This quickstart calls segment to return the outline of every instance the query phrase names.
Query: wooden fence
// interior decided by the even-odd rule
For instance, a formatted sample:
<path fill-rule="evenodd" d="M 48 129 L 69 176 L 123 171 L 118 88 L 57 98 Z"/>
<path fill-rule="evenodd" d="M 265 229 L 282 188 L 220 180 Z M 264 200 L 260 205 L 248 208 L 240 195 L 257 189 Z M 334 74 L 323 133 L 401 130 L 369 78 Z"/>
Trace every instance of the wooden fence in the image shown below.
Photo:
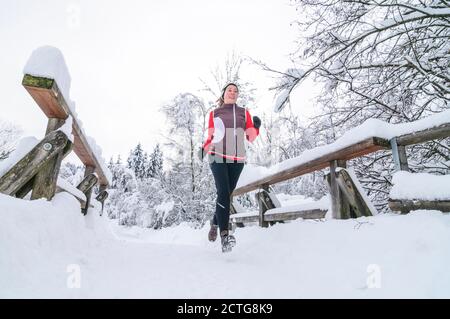
<path fill-rule="evenodd" d="M 31 199 L 45 198 L 51 200 L 57 191 L 67 191 L 73 194 L 81 203 L 82 213 L 86 214 L 91 202 L 92 191 L 95 185 L 99 184 L 99 193 L 96 198 L 103 205 L 108 195 L 106 190 L 109 184 L 106 173 L 100 164 L 102 159 L 98 158 L 88 142 L 76 118 L 71 111 L 55 80 L 26 74 L 23 78 L 22 84 L 47 117 L 48 121 L 45 137 L 39 143 L 0 178 L 0 192 L 12 196 L 23 198 L 31 191 Z M 61 161 L 73 150 L 85 167 L 83 180 L 75 188 L 61 186 L 57 184 Z M 73 144 L 60 129 L 70 115 L 72 119 L 72 133 L 74 137 Z M 80 197 L 80 192 L 84 195 Z"/>
<path fill-rule="evenodd" d="M 372 216 L 370 204 L 365 200 L 358 187 L 359 182 L 352 177 L 346 169 L 347 161 L 381 150 L 391 149 L 397 170 L 408 170 L 406 146 L 421 143 L 436 139 L 450 137 L 450 123 L 446 123 L 439 126 L 400 136 L 388 140 L 377 137 L 371 137 L 357 143 L 323 155 L 309 161 L 281 171 L 238 188 L 233 192 L 232 198 L 258 189 L 256 196 L 259 208 L 258 213 L 241 212 L 236 205 L 232 204 L 231 219 L 235 225 L 242 226 L 247 223 L 253 223 L 257 222 L 260 226 L 265 227 L 272 223 L 299 218 L 311 219 L 324 218 L 327 209 L 309 209 L 301 210 L 295 209 L 290 212 L 287 206 L 282 212 L 274 213 L 280 206 L 279 202 L 272 190 L 271 185 L 323 169 L 329 168 L 330 172 L 325 176 L 331 197 L 332 217 L 338 219 L 356 218 L 362 216 Z M 389 200 L 389 205 L 392 210 L 396 210 L 406 213 L 413 209 L 438 209 L 449 212 L 450 201 L 427 201 L 418 199 L 413 202 L 407 201 Z"/>

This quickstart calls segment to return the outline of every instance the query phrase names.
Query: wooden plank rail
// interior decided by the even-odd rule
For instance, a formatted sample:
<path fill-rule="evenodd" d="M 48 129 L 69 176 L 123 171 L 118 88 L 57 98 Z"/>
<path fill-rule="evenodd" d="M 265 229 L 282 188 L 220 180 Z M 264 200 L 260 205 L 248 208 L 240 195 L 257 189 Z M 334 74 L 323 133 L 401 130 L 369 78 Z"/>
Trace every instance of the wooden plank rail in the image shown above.
<path fill-rule="evenodd" d="M 300 211 L 296 210 L 281 212 L 278 213 L 274 212 L 266 211 L 263 217 L 264 223 L 272 222 L 293 220 L 301 218 L 306 219 L 319 219 L 324 218 L 327 211 L 322 209 L 309 209 L 305 210 Z M 230 216 L 234 223 L 260 223 L 260 216 L 256 214 L 252 215 L 244 216 L 239 216 L 241 214 L 236 214 L 238 216 L 233 216 L 235 213 Z"/>
<path fill-rule="evenodd" d="M 97 173 L 99 177 L 100 185 L 108 185 L 108 181 L 105 174 L 102 170 L 99 160 L 102 159 L 97 159 L 86 138 L 83 134 L 80 126 L 76 118 L 72 113 L 59 88 L 55 80 L 41 77 L 37 77 L 25 74 L 22 81 L 22 84 L 39 106 L 44 113 L 49 118 L 56 118 L 65 120 L 70 114 L 73 119 L 73 129 L 74 141 L 73 150 L 85 166 L 95 167 Z"/>
<path fill-rule="evenodd" d="M 311 210 L 306 210 L 298 211 L 274 213 L 266 212 L 264 219 L 266 221 L 282 221 L 293 220 L 301 218 L 306 219 L 320 219 L 324 218 L 327 211 L 322 209 L 309 209 Z"/>
<path fill-rule="evenodd" d="M 446 200 L 437 200 L 433 201 L 425 200 L 408 200 L 390 199 L 388 202 L 390 209 L 394 211 L 400 211 L 404 214 L 412 210 L 418 210 L 422 209 L 429 210 L 439 210 L 443 212 L 450 212 L 450 200 L 444 201 Z"/>
<path fill-rule="evenodd" d="M 396 137 L 397 145 L 404 146 L 423 143 L 431 140 L 449 137 L 450 135 L 450 123 L 446 123 L 439 126 L 432 128 L 427 129 L 412 133 L 403 135 Z"/>
<path fill-rule="evenodd" d="M 65 192 L 69 193 L 77 199 L 80 203 L 81 207 L 85 207 L 86 206 L 86 202 L 85 197 L 81 196 L 80 195 L 80 194 L 74 191 L 72 191 L 72 188 L 65 187 L 60 185 L 57 185 L 56 189 L 56 193 Z"/>
<path fill-rule="evenodd" d="M 230 219 L 235 223 L 237 224 L 240 223 L 244 224 L 247 223 L 259 223 L 259 215 L 243 216 L 236 216 L 230 215 Z"/>

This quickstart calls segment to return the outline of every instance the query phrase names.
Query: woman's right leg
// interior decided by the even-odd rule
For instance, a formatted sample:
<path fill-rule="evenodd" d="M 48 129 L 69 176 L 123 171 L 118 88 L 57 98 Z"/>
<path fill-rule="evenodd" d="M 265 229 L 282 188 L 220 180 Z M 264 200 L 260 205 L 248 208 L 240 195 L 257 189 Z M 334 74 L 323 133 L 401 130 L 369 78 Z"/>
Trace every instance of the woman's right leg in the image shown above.
<path fill-rule="evenodd" d="M 215 216 L 213 222 L 217 222 L 219 226 L 220 231 L 228 230 L 229 215 L 230 205 L 230 196 L 229 179 L 228 172 L 227 163 L 218 163 L 214 162 L 210 164 L 210 167 L 214 177 L 217 193 L 216 207 Z"/>

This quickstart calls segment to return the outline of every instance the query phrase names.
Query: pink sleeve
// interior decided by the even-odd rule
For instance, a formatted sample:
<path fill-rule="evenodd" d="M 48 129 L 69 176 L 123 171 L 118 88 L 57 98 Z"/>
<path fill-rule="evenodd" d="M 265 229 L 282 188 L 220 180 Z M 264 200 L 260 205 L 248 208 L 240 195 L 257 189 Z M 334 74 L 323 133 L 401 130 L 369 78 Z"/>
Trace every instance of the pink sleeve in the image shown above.
<path fill-rule="evenodd" d="M 245 129 L 246 135 L 248 141 L 253 142 L 259 134 L 259 129 L 255 128 L 253 123 L 252 118 L 248 110 L 246 110 L 246 125 Z"/>
<path fill-rule="evenodd" d="M 203 145 L 203 149 L 206 151 L 208 151 L 211 145 L 211 142 L 213 138 L 214 128 L 214 124 L 213 113 L 211 110 L 208 123 L 208 135 L 207 139 Z"/>

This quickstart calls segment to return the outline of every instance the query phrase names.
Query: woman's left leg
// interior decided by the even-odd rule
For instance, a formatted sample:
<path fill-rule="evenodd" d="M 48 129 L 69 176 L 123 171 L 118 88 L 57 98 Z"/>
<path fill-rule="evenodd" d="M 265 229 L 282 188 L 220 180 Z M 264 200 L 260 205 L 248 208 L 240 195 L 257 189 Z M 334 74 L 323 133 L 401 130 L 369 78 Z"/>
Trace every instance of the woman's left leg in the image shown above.
<path fill-rule="evenodd" d="M 235 189 L 238 181 L 244 167 L 244 163 L 229 163 L 228 166 L 229 185 L 230 189 L 230 195 Z"/>
<path fill-rule="evenodd" d="M 231 195 L 235 189 L 240 176 L 244 166 L 244 163 L 229 163 L 227 164 L 228 172 L 228 177 L 230 193 L 230 194 L 229 204 L 231 208 L 232 201 L 232 199 Z M 229 214 L 228 216 L 228 222 L 229 220 Z"/>

